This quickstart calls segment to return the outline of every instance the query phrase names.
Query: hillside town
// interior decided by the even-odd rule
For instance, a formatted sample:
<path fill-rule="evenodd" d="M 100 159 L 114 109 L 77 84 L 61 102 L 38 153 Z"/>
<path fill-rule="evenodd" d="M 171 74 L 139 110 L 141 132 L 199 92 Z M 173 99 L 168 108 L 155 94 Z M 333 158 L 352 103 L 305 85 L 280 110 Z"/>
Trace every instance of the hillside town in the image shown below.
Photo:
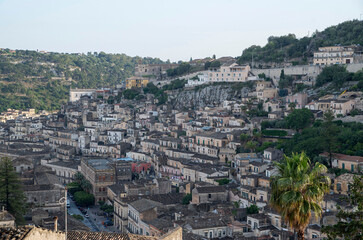
<path fill-rule="evenodd" d="M 272 180 L 278 173 L 277 163 L 282 161 L 288 153 L 279 144 L 301 135 L 305 123 L 282 124 L 298 112 L 311 114 L 314 124 L 325 122 L 328 115 L 342 124 L 354 122 L 363 124 L 363 92 L 342 89 L 337 92 L 317 93 L 314 89 L 295 91 L 293 87 L 299 84 L 315 86 L 317 77 L 327 65 L 346 64 L 349 72 L 354 73 L 363 68 L 361 60 L 355 60 L 353 47 L 333 47 L 320 48 L 314 55 L 314 64 L 303 66 L 288 66 L 281 68 L 258 69 L 239 64 L 232 56 L 209 60 L 197 59 L 189 63 L 198 65 L 217 60 L 219 64 L 197 72 L 190 72 L 174 77 L 168 76 L 167 71 L 178 68 L 179 64 L 140 64 L 135 67 L 135 74 L 114 88 L 84 89 L 70 89 L 68 102 L 58 111 L 49 112 L 32 109 L 25 111 L 10 109 L 0 114 L 0 156 L 10 159 L 14 170 L 20 177 L 28 207 L 24 217 L 24 222 L 37 227 L 18 227 L 17 234 L 43 235 L 60 239 L 66 234 L 68 239 L 79 239 L 83 235 L 93 239 L 287 239 L 294 236 L 294 230 L 270 203 L 272 192 Z M 334 148 L 325 148 L 316 152 L 316 157 L 331 162 L 331 170 L 325 174 L 331 181 L 331 186 L 321 202 L 322 214 L 311 219 L 305 230 L 305 239 L 326 239 L 327 235 L 322 231 L 322 226 L 331 226 L 338 222 L 337 213 L 342 209 L 348 211 L 354 210 L 348 201 L 341 200 L 348 196 L 355 177 L 363 174 L 363 156 L 335 152 Z M 11 236 L 14 232 L 5 227 L 15 227 L 15 217 L 3 208 L 0 214 L 0 234 Z M 293 81 L 282 89 L 280 84 L 288 77 Z M 126 98 L 125 91 L 143 97 Z M 165 100 L 158 95 L 161 90 L 168 96 Z M 181 82 L 181 87 L 171 87 Z"/>

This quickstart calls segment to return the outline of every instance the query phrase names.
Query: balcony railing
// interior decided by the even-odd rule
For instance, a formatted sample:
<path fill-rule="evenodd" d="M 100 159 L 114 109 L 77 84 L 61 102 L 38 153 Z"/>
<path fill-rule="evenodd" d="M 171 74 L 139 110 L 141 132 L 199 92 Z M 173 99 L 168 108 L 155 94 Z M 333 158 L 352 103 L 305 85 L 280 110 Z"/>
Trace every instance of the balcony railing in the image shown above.
<path fill-rule="evenodd" d="M 139 223 L 137 222 L 139 221 L 130 214 L 128 214 L 128 217 L 134 221 L 135 223 Z"/>

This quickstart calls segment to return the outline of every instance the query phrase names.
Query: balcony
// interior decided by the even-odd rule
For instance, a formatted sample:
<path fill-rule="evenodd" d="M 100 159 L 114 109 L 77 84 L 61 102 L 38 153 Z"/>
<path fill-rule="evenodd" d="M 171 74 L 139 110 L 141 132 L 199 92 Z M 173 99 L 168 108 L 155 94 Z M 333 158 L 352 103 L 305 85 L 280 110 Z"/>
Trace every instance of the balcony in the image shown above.
<path fill-rule="evenodd" d="M 138 223 L 138 220 L 135 218 L 134 218 L 129 212 L 128 217 L 136 223 Z"/>

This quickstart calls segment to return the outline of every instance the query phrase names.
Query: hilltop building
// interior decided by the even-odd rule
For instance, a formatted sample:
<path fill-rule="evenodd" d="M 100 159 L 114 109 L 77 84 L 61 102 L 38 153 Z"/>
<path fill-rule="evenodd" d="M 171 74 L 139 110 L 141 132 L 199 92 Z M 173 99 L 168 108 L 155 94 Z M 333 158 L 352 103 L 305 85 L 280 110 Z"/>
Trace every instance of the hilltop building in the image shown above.
<path fill-rule="evenodd" d="M 209 71 L 209 80 L 213 82 L 244 82 L 247 80 L 250 69 L 249 65 L 239 65 L 236 63 L 230 64 L 226 63 L 219 68 L 211 68 Z"/>
<path fill-rule="evenodd" d="M 126 79 L 126 89 L 139 88 L 146 87 L 149 82 L 149 80 L 147 78 L 135 76 Z"/>
<path fill-rule="evenodd" d="M 314 52 L 314 57 L 313 61 L 314 65 L 318 65 L 323 66 L 337 64 L 348 64 L 353 63 L 354 51 L 354 46 L 329 46 L 327 47 L 320 47 L 318 51 L 319 52 Z"/>

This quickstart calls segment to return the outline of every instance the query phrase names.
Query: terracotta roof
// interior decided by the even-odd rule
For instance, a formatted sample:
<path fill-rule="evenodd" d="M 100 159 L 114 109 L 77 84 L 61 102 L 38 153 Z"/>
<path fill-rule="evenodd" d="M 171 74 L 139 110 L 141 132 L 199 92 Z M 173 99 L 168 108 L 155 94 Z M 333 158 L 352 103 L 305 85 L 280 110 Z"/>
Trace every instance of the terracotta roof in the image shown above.
<path fill-rule="evenodd" d="M 33 229 L 30 227 L 21 227 L 16 229 L 12 228 L 0 228 L 0 239 L 3 240 L 14 239 L 14 240 L 18 239 L 22 239 Z"/>
<path fill-rule="evenodd" d="M 70 231 L 72 232 L 68 232 L 67 237 L 68 240 L 155 240 L 159 238 L 157 238 L 149 236 L 136 235 L 132 234 L 110 233 L 106 232 L 95 232 L 75 231 Z"/>
<path fill-rule="evenodd" d="M 363 157 L 357 156 L 353 156 L 342 154 L 334 153 L 333 152 L 332 157 L 338 160 L 348 161 L 352 162 L 356 162 L 363 163 Z M 319 155 L 326 157 L 329 157 L 329 153 L 325 152 Z"/>

